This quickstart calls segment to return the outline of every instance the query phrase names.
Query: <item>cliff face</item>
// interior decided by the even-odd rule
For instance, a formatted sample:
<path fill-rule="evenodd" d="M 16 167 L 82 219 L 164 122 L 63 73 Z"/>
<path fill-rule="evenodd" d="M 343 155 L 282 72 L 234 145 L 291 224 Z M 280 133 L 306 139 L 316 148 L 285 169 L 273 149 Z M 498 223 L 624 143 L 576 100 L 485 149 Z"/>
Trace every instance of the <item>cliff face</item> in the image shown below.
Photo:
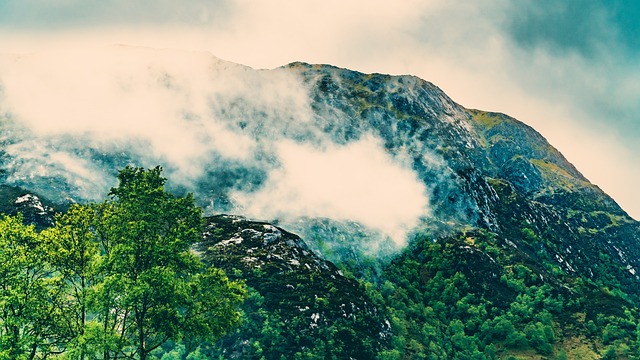
<path fill-rule="evenodd" d="M 38 229 L 43 229 L 54 225 L 54 216 L 55 212 L 63 211 L 64 207 L 57 206 L 49 201 L 40 199 L 38 196 L 23 189 L 5 185 L 0 185 L 0 213 L 10 215 L 22 214 L 23 219 L 26 223 L 33 224 Z"/>

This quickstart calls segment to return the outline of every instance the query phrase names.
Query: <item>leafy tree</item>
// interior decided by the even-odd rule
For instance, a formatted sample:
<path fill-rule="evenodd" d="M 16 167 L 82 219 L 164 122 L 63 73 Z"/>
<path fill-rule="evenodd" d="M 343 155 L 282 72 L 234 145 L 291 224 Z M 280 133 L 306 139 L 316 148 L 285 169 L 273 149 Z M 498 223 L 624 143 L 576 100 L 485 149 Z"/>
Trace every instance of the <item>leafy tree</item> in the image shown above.
<path fill-rule="evenodd" d="M 119 172 L 119 186 L 111 190 L 109 199 L 99 204 L 72 205 L 66 213 L 57 216 L 55 226 L 38 234 L 32 226 L 24 226 L 21 217 L 1 217 L 0 222 L 0 360 L 43 359 L 63 352 L 65 358 L 79 359 L 92 358 L 110 359 L 125 358 L 147 359 L 152 351 L 171 340 L 183 340 L 179 354 L 183 359 L 192 352 L 199 358 L 198 346 L 221 336 L 240 322 L 239 306 L 246 294 L 243 284 L 228 279 L 222 270 L 205 266 L 190 247 L 200 239 L 202 221 L 200 209 L 196 207 L 192 196 L 176 197 L 165 191 L 161 167 L 148 170 L 128 167 Z"/>
<path fill-rule="evenodd" d="M 59 307 L 63 298 L 59 279 L 53 276 L 52 268 L 46 260 L 51 254 L 43 247 L 33 226 L 23 225 L 21 216 L 15 217 L 4 216 L 0 220 L 0 358 L 13 360 L 45 358 L 49 355 L 61 352 L 69 336 L 65 322 Z"/>
<path fill-rule="evenodd" d="M 55 227 L 41 232 L 43 240 L 49 250 L 49 258 L 53 268 L 60 277 L 65 287 L 65 291 L 68 300 L 64 307 L 64 313 L 74 340 L 70 345 L 73 354 L 80 359 L 84 359 L 88 344 L 85 335 L 89 313 L 88 306 L 92 288 L 95 284 L 97 273 L 96 269 L 99 261 L 99 251 L 94 232 L 95 226 L 95 206 L 84 206 L 73 204 L 65 214 L 57 216 Z"/>
<path fill-rule="evenodd" d="M 240 284 L 230 282 L 221 270 L 207 270 L 195 254 L 190 251 L 191 246 L 200 239 L 202 221 L 200 209 L 196 207 L 192 196 L 176 197 L 167 192 L 164 187 L 166 179 L 162 177 L 160 166 L 149 170 L 127 167 L 119 172 L 119 186 L 110 190 L 110 199 L 99 206 L 96 230 L 104 254 L 99 271 L 101 280 L 96 287 L 92 304 L 103 327 L 102 335 L 104 358 L 110 358 L 118 354 L 145 360 L 151 352 L 170 339 L 218 337 L 239 322 L 240 317 L 237 308 L 244 296 L 244 289 Z"/>
<path fill-rule="evenodd" d="M 561 349 L 558 353 L 556 357 L 556 360 L 567 360 L 569 359 L 566 351 L 567 350 Z"/>
<path fill-rule="evenodd" d="M 617 351 L 616 350 L 615 346 L 611 345 L 607 347 L 602 357 L 603 360 L 613 360 L 618 359 Z"/>

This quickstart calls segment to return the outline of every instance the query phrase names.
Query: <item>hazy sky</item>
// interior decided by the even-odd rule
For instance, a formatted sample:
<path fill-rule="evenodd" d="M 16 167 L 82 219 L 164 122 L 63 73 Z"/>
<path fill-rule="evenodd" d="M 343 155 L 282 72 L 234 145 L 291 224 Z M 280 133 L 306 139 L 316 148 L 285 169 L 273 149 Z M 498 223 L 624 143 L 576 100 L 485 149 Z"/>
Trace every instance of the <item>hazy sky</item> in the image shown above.
<path fill-rule="evenodd" d="M 332 64 L 365 72 L 417 75 L 436 84 L 456 101 L 466 107 L 507 113 L 536 128 L 592 181 L 611 195 L 636 219 L 640 218 L 640 165 L 640 21 L 640 2 L 629 0 L 446 1 L 340 1 L 156 0 L 0 0 L 0 53 L 40 52 L 52 48 L 86 48 L 90 45 L 121 44 L 208 51 L 220 58 L 259 68 L 271 68 L 295 61 Z"/>

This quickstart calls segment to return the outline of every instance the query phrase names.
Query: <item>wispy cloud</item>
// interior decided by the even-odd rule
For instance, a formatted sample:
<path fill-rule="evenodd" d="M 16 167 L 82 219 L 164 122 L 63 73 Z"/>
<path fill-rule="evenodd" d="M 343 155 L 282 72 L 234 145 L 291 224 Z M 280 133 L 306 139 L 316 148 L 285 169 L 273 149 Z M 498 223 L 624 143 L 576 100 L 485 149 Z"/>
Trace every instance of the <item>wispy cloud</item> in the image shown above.
<path fill-rule="evenodd" d="M 427 189 L 419 180 L 409 164 L 405 164 L 388 154 L 379 140 L 369 135 L 367 137 L 346 145 L 329 144 L 325 149 L 319 149 L 313 146 L 287 141 L 277 144 L 277 153 L 282 166 L 271 171 L 265 184 L 257 193 L 236 193 L 232 195 L 239 200 L 245 213 L 251 216 L 274 218 L 291 218 L 292 213 L 299 217 L 322 218 L 357 222 L 391 237 L 399 247 L 406 244 L 407 232 L 418 226 L 420 218 L 429 216 Z"/>

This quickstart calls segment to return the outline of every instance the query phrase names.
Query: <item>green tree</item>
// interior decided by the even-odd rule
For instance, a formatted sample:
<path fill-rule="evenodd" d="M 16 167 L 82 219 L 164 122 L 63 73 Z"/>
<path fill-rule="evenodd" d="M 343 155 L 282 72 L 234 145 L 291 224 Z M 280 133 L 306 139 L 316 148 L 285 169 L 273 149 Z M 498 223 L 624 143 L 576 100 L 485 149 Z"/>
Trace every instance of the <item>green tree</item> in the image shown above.
<path fill-rule="evenodd" d="M 618 359 L 618 355 L 615 346 L 611 345 L 607 347 L 602 357 L 603 360 L 613 360 Z"/>
<path fill-rule="evenodd" d="M 85 331 L 87 327 L 89 298 L 97 277 L 97 266 L 100 260 L 98 245 L 95 239 L 95 206 L 84 206 L 73 204 L 65 214 L 56 216 L 56 226 L 42 232 L 41 236 L 49 251 L 49 258 L 53 268 L 60 277 L 65 287 L 65 293 L 68 298 L 63 310 L 70 330 L 74 338 L 69 347 L 74 356 L 80 359 L 85 359 L 87 342 Z"/>
<path fill-rule="evenodd" d="M 183 332 L 185 336 L 183 340 L 186 347 L 186 354 L 195 351 L 199 343 L 206 341 L 214 341 L 241 323 L 241 313 L 238 307 L 247 295 L 244 285 L 236 281 L 230 281 L 222 270 L 211 267 L 193 276 L 187 284 L 187 294 L 184 310 Z"/>
<path fill-rule="evenodd" d="M 96 232 L 104 254 L 100 270 L 102 280 L 97 284 L 93 305 L 103 329 L 102 337 L 104 358 L 112 358 L 118 354 L 145 360 L 152 351 L 171 339 L 195 339 L 218 337 L 237 324 L 241 318 L 237 308 L 245 295 L 244 287 L 234 282 L 230 282 L 221 270 L 206 270 L 204 265 L 191 250 L 191 245 L 200 240 L 202 223 L 201 210 L 195 206 L 193 196 L 176 197 L 167 192 L 164 187 L 166 179 L 161 176 L 162 168 L 147 169 L 128 167 L 119 172 L 119 186 L 111 189 L 109 200 L 100 205 L 97 215 Z"/>
<path fill-rule="evenodd" d="M 49 355 L 61 352 L 69 336 L 65 320 L 60 310 L 63 298 L 59 278 L 55 277 L 50 264 L 45 260 L 51 255 L 43 245 L 33 227 L 23 225 L 21 216 L 15 217 L 3 216 L 0 220 L 0 358 L 14 360 L 44 358 Z"/>

